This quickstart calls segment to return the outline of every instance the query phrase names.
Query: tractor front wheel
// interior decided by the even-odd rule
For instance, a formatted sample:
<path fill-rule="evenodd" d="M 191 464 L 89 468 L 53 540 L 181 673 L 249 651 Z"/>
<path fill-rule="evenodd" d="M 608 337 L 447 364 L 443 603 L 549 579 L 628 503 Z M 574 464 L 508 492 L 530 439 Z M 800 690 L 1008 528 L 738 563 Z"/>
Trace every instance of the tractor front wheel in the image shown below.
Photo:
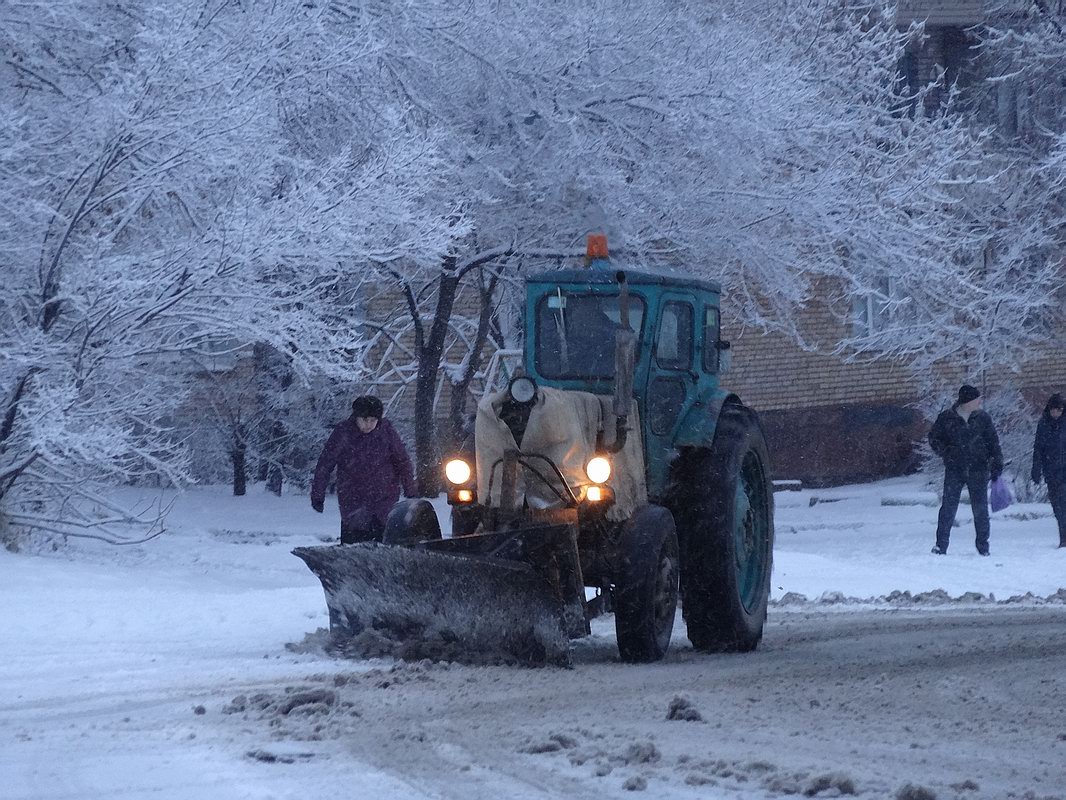
<path fill-rule="evenodd" d="M 393 507 L 386 520 L 382 537 L 383 543 L 389 545 L 413 545 L 427 541 L 436 541 L 442 538 L 439 522 L 432 504 L 424 499 L 416 498 L 402 500 Z"/>
<path fill-rule="evenodd" d="M 451 506 L 452 538 L 470 535 L 476 532 L 484 514 L 484 507 L 476 506 Z"/>
<path fill-rule="evenodd" d="M 676 466 L 674 483 L 682 528 L 682 602 L 689 638 L 696 649 L 707 651 L 752 651 L 760 642 L 766 617 L 772 567 L 773 531 L 773 498 L 768 453 L 763 435 L 754 413 L 743 406 L 725 406 L 720 415 L 710 451 L 690 450 Z"/>
<path fill-rule="evenodd" d="M 621 537 L 617 575 L 613 596 L 619 652 L 623 661 L 634 663 L 658 661 L 664 656 L 670 643 L 677 606 L 679 575 L 679 549 L 673 518 L 668 510 L 660 506 L 645 506 L 638 509 L 626 523 Z"/>

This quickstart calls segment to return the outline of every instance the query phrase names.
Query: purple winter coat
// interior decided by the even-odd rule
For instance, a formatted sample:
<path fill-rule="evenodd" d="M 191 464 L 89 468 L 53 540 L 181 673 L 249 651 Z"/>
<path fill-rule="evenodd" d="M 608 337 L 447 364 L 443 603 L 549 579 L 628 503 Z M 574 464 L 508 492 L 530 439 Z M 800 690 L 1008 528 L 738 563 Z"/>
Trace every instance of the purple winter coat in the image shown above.
<path fill-rule="evenodd" d="M 361 433 L 353 417 L 338 424 L 329 436 L 315 469 L 311 492 L 312 502 L 323 503 L 332 469 L 337 468 L 337 492 L 342 522 L 362 528 L 369 523 L 369 517 L 373 517 L 383 524 L 389 512 L 397 501 L 401 488 L 407 497 L 415 496 L 411 461 L 399 436 L 388 420 L 380 419 L 375 429 L 367 434 Z"/>

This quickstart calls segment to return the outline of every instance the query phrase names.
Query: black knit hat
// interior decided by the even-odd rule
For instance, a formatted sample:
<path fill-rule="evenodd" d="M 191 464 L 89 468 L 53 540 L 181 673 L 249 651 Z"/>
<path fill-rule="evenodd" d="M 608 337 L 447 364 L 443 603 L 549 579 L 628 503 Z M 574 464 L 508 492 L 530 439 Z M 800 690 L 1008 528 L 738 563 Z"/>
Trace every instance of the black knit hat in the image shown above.
<path fill-rule="evenodd" d="M 957 404 L 960 405 L 970 402 L 981 396 L 980 392 L 976 387 L 969 385 L 964 385 L 959 389 Z"/>
<path fill-rule="evenodd" d="M 1051 395 L 1047 403 L 1047 409 L 1066 409 L 1066 401 L 1060 393 L 1056 393 Z"/>
<path fill-rule="evenodd" d="M 357 417 L 374 418 L 381 419 L 383 415 L 384 410 L 382 402 L 377 398 L 371 395 L 367 395 L 356 398 L 352 404 L 353 416 Z"/>

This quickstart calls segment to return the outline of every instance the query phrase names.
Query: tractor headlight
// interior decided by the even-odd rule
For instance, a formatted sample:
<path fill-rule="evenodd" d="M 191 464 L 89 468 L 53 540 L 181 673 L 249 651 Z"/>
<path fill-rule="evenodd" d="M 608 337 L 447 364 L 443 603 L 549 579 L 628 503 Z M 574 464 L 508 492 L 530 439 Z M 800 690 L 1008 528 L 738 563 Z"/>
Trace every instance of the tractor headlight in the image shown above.
<path fill-rule="evenodd" d="M 450 483 L 458 485 L 466 484 L 470 480 L 472 472 L 471 467 L 467 462 L 461 459 L 451 459 L 445 465 L 445 476 Z"/>
<path fill-rule="evenodd" d="M 611 464 L 609 460 L 602 456 L 597 456 L 590 459 L 585 468 L 586 474 L 593 483 L 602 484 L 606 482 L 611 476 Z"/>
<path fill-rule="evenodd" d="M 614 503 L 615 497 L 613 490 L 608 485 L 597 485 L 585 486 L 582 498 L 586 505 L 586 508 L 597 506 L 604 510 Z"/>
<path fill-rule="evenodd" d="M 511 380 L 509 387 L 509 394 L 512 400 L 518 403 L 527 404 L 533 401 L 536 397 L 537 385 L 532 379 L 526 376 L 518 376 Z"/>

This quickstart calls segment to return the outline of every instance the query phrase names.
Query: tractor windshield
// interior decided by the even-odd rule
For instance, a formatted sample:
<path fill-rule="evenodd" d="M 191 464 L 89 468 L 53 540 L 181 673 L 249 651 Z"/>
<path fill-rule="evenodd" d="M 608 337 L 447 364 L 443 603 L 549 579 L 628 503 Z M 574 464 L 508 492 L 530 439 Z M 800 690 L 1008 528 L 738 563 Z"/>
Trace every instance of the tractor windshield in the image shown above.
<path fill-rule="evenodd" d="M 615 331 L 620 325 L 619 294 L 569 293 L 560 288 L 542 296 L 537 307 L 536 336 L 536 363 L 538 372 L 546 378 L 578 378 L 585 379 L 612 378 L 614 374 Z M 628 303 L 629 325 L 639 335 L 644 315 L 644 301 L 631 292 Z"/>

